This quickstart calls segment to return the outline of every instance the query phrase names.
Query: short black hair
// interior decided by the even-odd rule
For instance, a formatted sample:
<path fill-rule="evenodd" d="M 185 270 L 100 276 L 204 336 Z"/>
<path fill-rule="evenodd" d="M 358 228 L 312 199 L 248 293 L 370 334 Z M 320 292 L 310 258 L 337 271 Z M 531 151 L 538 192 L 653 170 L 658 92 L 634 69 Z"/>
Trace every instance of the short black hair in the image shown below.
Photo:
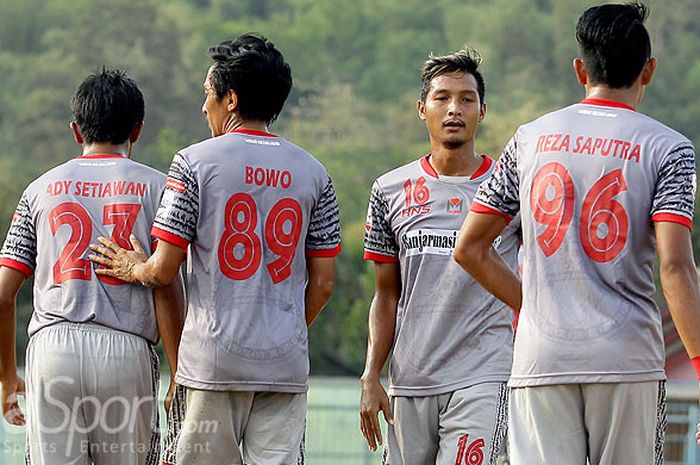
<path fill-rule="evenodd" d="M 482 61 L 481 55 L 474 49 L 466 46 L 465 48 L 447 55 L 441 56 L 437 56 L 430 54 L 422 69 L 422 83 L 420 99 L 425 101 L 430 88 L 431 81 L 438 76 L 455 72 L 469 73 L 474 77 L 477 83 L 477 90 L 481 105 L 485 100 L 485 86 L 484 79 L 478 68 Z"/>
<path fill-rule="evenodd" d="M 639 76 L 645 64 L 651 56 L 651 44 L 649 35 L 644 23 L 650 11 L 644 4 L 635 2 L 624 4 L 607 4 L 589 8 L 579 18 L 576 28 L 576 37 L 581 55 L 589 78 L 592 85 L 604 84 L 612 88 L 629 88 Z"/>
<path fill-rule="evenodd" d="M 208 54 L 215 61 L 210 73 L 210 80 L 218 99 L 223 98 L 229 90 L 234 90 L 238 99 L 238 113 L 242 119 L 264 121 L 267 125 L 276 120 L 282 109 L 292 87 L 291 69 L 280 51 L 265 37 L 256 33 L 247 33 L 233 40 L 225 41 L 209 49 Z"/>
<path fill-rule="evenodd" d="M 86 143 L 107 142 L 114 144 L 121 144 L 127 141 L 133 129 L 144 120 L 145 106 L 142 93 L 134 81 L 122 70 L 110 70 L 104 69 L 88 76 L 80 85 L 71 99 L 70 104 L 73 117 L 79 128 Z"/>

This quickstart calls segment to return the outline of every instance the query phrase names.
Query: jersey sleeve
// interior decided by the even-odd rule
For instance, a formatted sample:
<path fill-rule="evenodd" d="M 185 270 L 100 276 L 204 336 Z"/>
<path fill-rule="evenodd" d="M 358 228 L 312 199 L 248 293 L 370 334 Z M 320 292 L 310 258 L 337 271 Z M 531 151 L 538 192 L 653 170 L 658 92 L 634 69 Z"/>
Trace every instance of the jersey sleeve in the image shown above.
<path fill-rule="evenodd" d="M 696 170 L 694 148 L 690 145 L 682 145 L 671 151 L 662 163 L 657 180 L 654 198 L 652 203 L 651 218 L 653 222 L 673 222 L 681 224 L 691 229 L 694 211 L 694 205 L 696 186 Z"/>
<path fill-rule="evenodd" d="M 495 166 L 490 178 L 481 184 L 473 201 L 470 210 L 479 213 L 495 214 L 504 217 L 509 223 L 520 209 L 519 186 L 519 177 L 517 169 L 517 132 L 506 146 Z"/>
<path fill-rule="evenodd" d="M 323 190 L 311 215 L 306 241 L 306 257 L 334 257 L 340 253 L 341 249 L 340 218 L 339 208 L 331 178 L 328 177 Z"/>
<path fill-rule="evenodd" d="M 0 266 L 5 266 L 11 268 L 24 274 L 27 278 L 31 276 L 36 266 L 37 246 L 37 241 L 36 228 L 32 218 L 30 207 L 26 192 L 22 196 L 15 212 L 3 246 L 0 252 Z"/>
<path fill-rule="evenodd" d="M 385 195 L 378 182 L 375 181 L 371 190 L 365 227 L 364 244 L 364 259 L 379 262 L 393 263 L 398 261 L 399 248 L 392 231 L 389 219 L 389 206 Z"/>
<path fill-rule="evenodd" d="M 199 189 L 195 175 L 188 163 L 182 155 L 176 154 L 171 164 L 165 186 L 160 201 L 152 229 L 151 236 L 185 249 L 194 238 L 199 214 Z"/>

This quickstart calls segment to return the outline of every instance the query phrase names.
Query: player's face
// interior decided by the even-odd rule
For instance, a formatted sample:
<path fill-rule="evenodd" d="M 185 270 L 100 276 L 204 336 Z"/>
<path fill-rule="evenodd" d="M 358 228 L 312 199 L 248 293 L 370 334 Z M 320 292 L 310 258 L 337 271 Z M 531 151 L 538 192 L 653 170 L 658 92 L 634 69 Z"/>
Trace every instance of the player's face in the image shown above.
<path fill-rule="evenodd" d="M 419 115 L 426 123 L 431 139 L 449 148 L 458 148 L 474 138 L 478 124 L 485 114 L 485 106 L 480 102 L 476 79 L 469 73 L 455 72 L 437 76 L 432 79 L 425 103 L 419 102 L 418 107 Z"/>
<path fill-rule="evenodd" d="M 202 111 L 206 118 L 211 132 L 212 137 L 216 137 L 225 133 L 227 124 L 233 115 L 229 110 L 229 99 L 227 95 L 218 100 L 215 89 L 211 83 L 211 67 L 207 74 L 203 87 L 204 87 L 205 99 L 202 107 Z"/>

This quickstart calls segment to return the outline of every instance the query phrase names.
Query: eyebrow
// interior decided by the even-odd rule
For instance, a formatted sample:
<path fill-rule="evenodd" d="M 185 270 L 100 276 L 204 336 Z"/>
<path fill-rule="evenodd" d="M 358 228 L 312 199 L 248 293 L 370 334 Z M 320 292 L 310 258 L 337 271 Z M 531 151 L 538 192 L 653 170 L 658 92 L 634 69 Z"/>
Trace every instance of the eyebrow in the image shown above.
<path fill-rule="evenodd" d="M 466 89 L 464 90 L 460 90 L 456 92 L 459 93 L 467 93 L 469 94 L 478 95 L 478 92 L 470 89 Z M 433 92 L 435 94 L 441 93 L 450 92 L 450 90 L 445 88 L 437 88 L 439 89 L 434 89 Z"/>

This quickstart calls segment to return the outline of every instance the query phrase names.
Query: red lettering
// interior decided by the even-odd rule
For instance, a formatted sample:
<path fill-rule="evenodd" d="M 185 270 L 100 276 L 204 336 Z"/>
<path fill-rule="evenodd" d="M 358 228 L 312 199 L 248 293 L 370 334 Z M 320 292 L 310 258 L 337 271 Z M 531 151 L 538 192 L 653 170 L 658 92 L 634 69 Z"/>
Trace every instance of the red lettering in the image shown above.
<path fill-rule="evenodd" d="M 640 159 L 641 150 L 641 146 L 638 144 L 636 145 L 635 145 L 633 150 L 628 159 L 630 160 L 634 159 L 636 163 L 639 163 Z"/>
<path fill-rule="evenodd" d="M 268 169 L 267 171 L 266 169 L 267 177 L 267 185 L 272 187 L 276 187 L 278 183 L 280 176 L 280 171 L 272 169 Z"/>
<path fill-rule="evenodd" d="M 253 168 L 250 166 L 246 166 L 245 169 L 245 183 L 248 184 L 252 184 L 253 182 Z"/>
<path fill-rule="evenodd" d="M 292 176 L 290 172 L 286 170 L 282 172 L 281 177 L 281 185 L 284 189 L 288 189 L 291 185 L 292 181 Z"/>
<path fill-rule="evenodd" d="M 539 153 L 543 151 L 543 147 L 545 139 L 545 137 L 546 136 L 543 135 L 539 136 L 536 146 L 536 153 Z"/>

